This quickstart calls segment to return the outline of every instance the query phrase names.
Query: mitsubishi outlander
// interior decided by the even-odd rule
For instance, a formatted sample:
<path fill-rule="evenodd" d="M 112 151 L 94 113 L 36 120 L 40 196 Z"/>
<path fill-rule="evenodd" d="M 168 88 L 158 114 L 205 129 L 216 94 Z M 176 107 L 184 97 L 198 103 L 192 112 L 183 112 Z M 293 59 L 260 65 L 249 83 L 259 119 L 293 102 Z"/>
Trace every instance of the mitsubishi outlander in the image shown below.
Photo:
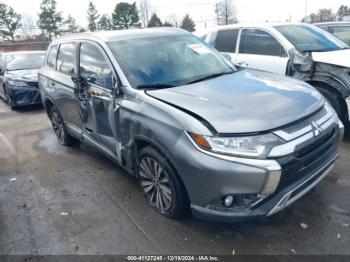
<path fill-rule="evenodd" d="M 314 187 L 331 171 L 338 156 L 338 145 L 343 135 L 343 126 L 334 110 L 317 90 L 302 81 L 275 74 L 253 70 L 238 70 L 215 49 L 190 33 L 173 27 L 150 29 L 88 33 L 72 35 L 53 41 L 48 50 L 44 65 L 39 74 L 39 86 L 44 105 L 60 144 L 69 146 L 78 141 L 94 148 L 118 164 L 137 179 L 149 205 L 161 214 L 171 218 L 179 218 L 190 208 L 195 217 L 209 220 L 230 222 L 243 219 L 270 216 L 290 205 Z"/>

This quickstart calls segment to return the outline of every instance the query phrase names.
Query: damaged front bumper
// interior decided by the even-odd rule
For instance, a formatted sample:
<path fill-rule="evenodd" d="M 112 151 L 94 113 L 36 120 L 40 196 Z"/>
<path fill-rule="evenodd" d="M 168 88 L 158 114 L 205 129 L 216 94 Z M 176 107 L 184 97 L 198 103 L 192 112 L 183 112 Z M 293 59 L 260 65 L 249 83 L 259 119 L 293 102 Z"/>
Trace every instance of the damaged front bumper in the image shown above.
<path fill-rule="evenodd" d="M 178 172 L 183 180 L 191 202 L 191 209 L 194 216 L 201 219 L 220 222 L 232 222 L 270 216 L 280 211 L 293 203 L 313 188 L 331 171 L 338 156 L 338 145 L 344 134 L 344 127 L 334 112 L 326 110 L 313 115 L 310 119 L 316 122 L 322 132 L 314 137 L 315 131 L 301 122 L 297 125 L 303 127 L 294 133 L 286 133 L 290 129 L 273 131 L 281 136 L 285 136 L 288 142 L 270 153 L 270 158 L 264 160 L 260 159 L 250 159 L 225 156 L 215 156 L 201 150 L 186 150 L 176 145 L 193 146 L 191 139 L 185 137 L 175 145 L 172 151 L 177 156 L 174 161 L 180 162 Z M 226 205 L 225 200 L 227 196 L 233 196 L 232 204 Z"/>
<path fill-rule="evenodd" d="M 24 87 L 20 87 L 9 85 L 6 86 L 6 90 L 7 94 L 10 98 L 13 105 L 14 106 L 20 106 L 31 105 L 42 104 L 41 96 L 38 87 L 37 83 L 31 83 Z"/>

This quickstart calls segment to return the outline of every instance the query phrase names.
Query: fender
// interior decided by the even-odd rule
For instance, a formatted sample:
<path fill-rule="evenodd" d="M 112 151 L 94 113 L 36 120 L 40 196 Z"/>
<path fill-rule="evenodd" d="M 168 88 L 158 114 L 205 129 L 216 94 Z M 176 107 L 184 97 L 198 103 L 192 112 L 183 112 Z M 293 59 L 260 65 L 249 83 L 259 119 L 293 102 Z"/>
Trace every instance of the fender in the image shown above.
<path fill-rule="evenodd" d="M 315 63 L 311 72 L 295 72 L 293 76 L 299 79 L 309 83 L 316 82 L 322 83 L 335 89 L 338 91 L 342 98 L 346 98 L 350 96 L 350 76 L 348 70 L 345 68 L 341 68 L 326 64 Z"/>
<path fill-rule="evenodd" d="M 139 145 L 141 144 L 145 144 L 150 145 L 160 152 L 161 154 L 165 156 L 174 168 L 176 167 L 173 163 L 173 157 L 169 150 L 165 150 L 161 145 L 148 137 L 141 135 L 136 135 L 131 143 L 133 145 L 130 147 L 123 147 L 122 152 L 122 156 L 125 161 L 126 167 L 126 168 L 131 169 L 134 171 L 133 173 L 136 178 L 138 176 L 137 169 L 137 159 L 139 152 Z"/>

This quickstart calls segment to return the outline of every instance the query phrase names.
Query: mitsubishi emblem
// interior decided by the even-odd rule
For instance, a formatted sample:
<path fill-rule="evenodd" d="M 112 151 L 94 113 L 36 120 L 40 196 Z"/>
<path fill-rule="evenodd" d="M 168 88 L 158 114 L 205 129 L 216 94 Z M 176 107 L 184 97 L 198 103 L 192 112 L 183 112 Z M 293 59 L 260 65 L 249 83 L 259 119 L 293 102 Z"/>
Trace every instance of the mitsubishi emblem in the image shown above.
<path fill-rule="evenodd" d="M 312 129 L 312 130 L 314 137 L 316 137 L 322 132 L 322 128 L 316 123 L 312 121 L 311 123 Z"/>

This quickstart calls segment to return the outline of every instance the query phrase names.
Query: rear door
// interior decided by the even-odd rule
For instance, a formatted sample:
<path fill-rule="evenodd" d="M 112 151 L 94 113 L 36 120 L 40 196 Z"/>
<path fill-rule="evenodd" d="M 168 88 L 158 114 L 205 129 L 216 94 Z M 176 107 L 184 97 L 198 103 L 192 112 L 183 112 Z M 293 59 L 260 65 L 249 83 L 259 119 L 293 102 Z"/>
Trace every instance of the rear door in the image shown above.
<path fill-rule="evenodd" d="M 80 103 L 77 97 L 77 90 L 74 82 L 73 81 L 74 77 L 76 77 L 78 71 L 77 68 L 77 46 L 76 42 L 69 42 L 60 44 L 57 55 L 56 70 L 50 80 L 49 88 L 54 89 L 55 103 L 64 120 L 66 125 L 70 130 L 74 134 L 79 135 L 83 129 L 83 118 L 82 111 L 80 107 Z"/>
<path fill-rule="evenodd" d="M 87 116 L 84 119 L 84 139 L 103 150 L 104 152 L 113 157 L 119 154 L 118 145 L 118 134 L 119 124 L 118 119 L 119 107 L 117 103 L 115 102 L 113 93 L 116 83 L 116 75 L 112 65 L 102 47 L 96 43 L 91 41 L 84 41 L 79 44 L 80 55 L 79 64 L 79 76 L 84 85 L 84 87 L 86 94 L 86 101 L 82 104 L 83 114 Z"/>
<path fill-rule="evenodd" d="M 233 63 L 238 65 L 242 67 L 246 67 L 256 69 L 267 71 L 284 75 L 286 74 L 289 58 L 288 53 L 275 37 L 268 32 L 264 30 L 252 28 L 250 29 L 242 29 L 240 36 L 240 40 L 238 49 L 238 53 Z"/>

